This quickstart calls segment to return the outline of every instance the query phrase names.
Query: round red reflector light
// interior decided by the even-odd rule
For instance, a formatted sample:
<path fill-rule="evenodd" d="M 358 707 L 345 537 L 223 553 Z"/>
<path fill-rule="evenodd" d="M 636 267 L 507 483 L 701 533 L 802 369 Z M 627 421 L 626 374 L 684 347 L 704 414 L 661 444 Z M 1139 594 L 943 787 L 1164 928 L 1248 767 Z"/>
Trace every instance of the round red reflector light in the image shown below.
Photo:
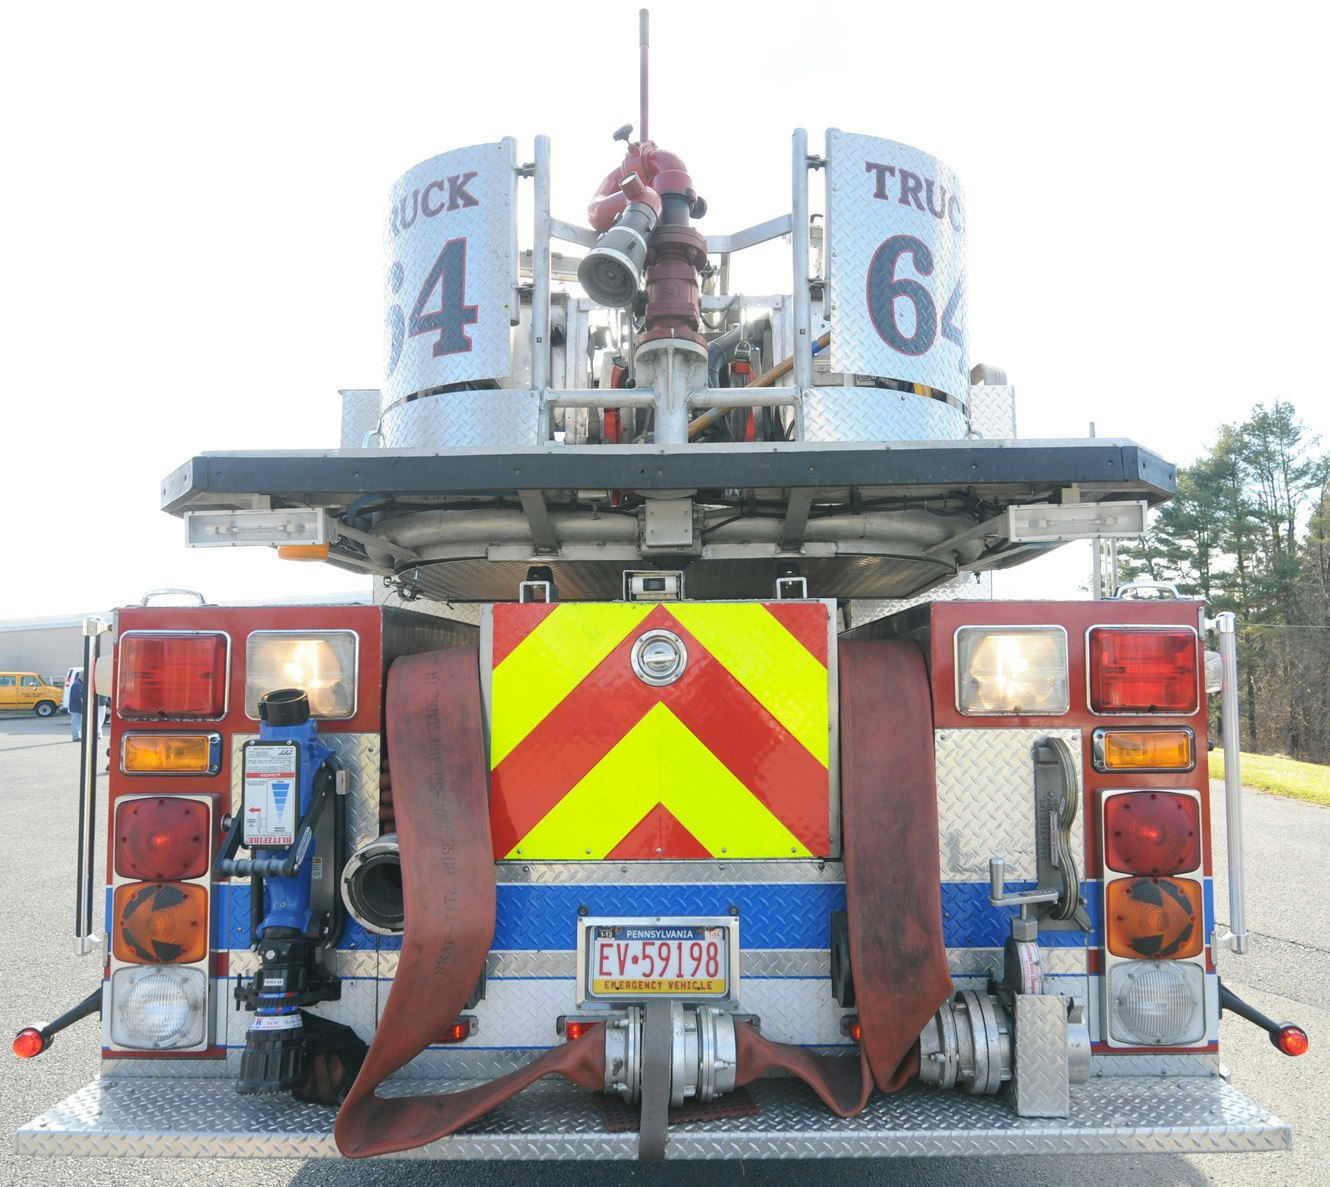
<path fill-rule="evenodd" d="M 30 1027 L 24 1029 L 17 1034 L 13 1041 L 12 1046 L 13 1053 L 20 1058 L 31 1058 L 41 1053 L 46 1048 L 46 1041 L 38 1029 Z"/>
<path fill-rule="evenodd" d="M 1303 1029 L 1295 1025 L 1285 1025 L 1280 1029 L 1275 1043 L 1283 1053 L 1290 1056 L 1299 1056 L 1305 1054 L 1309 1048 L 1309 1037 Z"/>
<path fill-rule="evenodd" d="M 1104 844 L 1106 865 L 1115 872 L 1158 876 L 1194 871 L 1201 863 L 1199 802 L 1190 796 L 1165 792 L 1133 792 L 1106 798 L 1104 805 Z"/>
<path fill-rule="evenodd" d="M 146 880 L 175 881 L 200 877 L 207 871 L 209 858 L 208 809 L 204 802 L 172 796 L 119 800 L 115 815 L 115 870 L 121 877 Z"/>

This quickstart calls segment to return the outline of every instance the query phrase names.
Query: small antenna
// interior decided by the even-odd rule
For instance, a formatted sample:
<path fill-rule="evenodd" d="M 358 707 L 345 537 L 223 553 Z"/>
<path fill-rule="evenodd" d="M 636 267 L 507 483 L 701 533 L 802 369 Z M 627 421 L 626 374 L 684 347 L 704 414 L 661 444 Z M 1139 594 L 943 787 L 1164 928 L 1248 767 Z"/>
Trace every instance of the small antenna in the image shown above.
<path fill-rule="evenodd" d="M 649 140 L 648 119 L 648 93 L 649 25 L 649 10 L 644 8 L 639 11 L 640 33 L 639 37 L 640 49 L 640 140 L 644 142 Z"/>

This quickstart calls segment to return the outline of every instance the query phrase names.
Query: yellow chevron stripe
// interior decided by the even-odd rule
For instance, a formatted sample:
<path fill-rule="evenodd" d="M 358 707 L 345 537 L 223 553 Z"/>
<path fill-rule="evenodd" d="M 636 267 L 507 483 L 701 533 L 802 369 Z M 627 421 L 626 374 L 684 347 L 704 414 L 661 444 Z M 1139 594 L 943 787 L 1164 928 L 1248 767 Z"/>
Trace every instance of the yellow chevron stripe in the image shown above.
<path fill-rule="evenodd" d="M 618 743 L 506 856 L 510 858 L 561 860 L 603 859 L 660 802 L 713 856 L 735 858 L 810 856 L 809 850 L 663 705 L 657 703 Z"/>
<path fill-rule="evenodd" d="M 492 681 L 491 770 L 610 654 L 619 643 L 655 608 L 650 604 L 571 604 L 558 606 L 493 669 Z"/>
<path fill-rule="evenodd" d="M 668 606 L 670 611 L 767 711 L 823 765 L 829 764 L 828 674 L 826 669 L 765 607 L 755 604 L 712 605 L 679 603 Z"/>

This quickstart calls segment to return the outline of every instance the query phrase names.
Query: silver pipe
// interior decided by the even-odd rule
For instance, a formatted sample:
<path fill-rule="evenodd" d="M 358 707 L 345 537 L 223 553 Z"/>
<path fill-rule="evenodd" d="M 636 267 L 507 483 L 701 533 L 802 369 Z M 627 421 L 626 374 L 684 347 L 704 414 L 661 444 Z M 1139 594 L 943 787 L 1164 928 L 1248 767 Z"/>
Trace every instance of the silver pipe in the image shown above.
<path fill-rule="evenodd" d="M 656 402 L 654 391 L 638 389 L 631 391 L 613 388 L 613 394 L 607 394 L 606 390 L 585 393 L 563 392 L 546 400 L 545 405 L 549 409 L 572 408 L 611 408 L 654 407 Z"/>
<path fill-rule="evenodd" d="M 1225 808 L 1228 850 L 1229 931 L 1218 939 L 1238 955 L 1247 953 L 1248 939 L 1245 915 L 1244 849 L 1239 748 L 1239 721 L 1237 692 L 1236 615 L 1231 612 L 1223 612 L 1215 619 L 1222 670 L 1221 717 L 1225 766 Z"/>
<path fill-rule="evenodd" d="M 692 409 L 764 407 L 797 407 L 800 402 L 800 393 L 794 389 L 760 388 L 749 390 L 741 388 L 725 389 L 708 389 L 693 394 L 689 399 L 689 405 Z"/>
<path fill-rule="evenodd" d="M 794 363 L 794 386 L 802 391 L 812 387 L 813 377 L 812 361 L 811 308 L 809 285 L 809 252 L 810 246 L 807 144 L 807 130 L 800 128 L 793 133 L 792 176 L 792 248 L 794 327 L 792 352 Z"/>
<path fill-rule="evenodd" d="M 532 268 L 533 291 L 532 296 L 532 344 L 531 387 L 539 392 L 547 389 L 550 381 L 550 275 L 551 253 L 550 176 L 549 141 L 548 136 L 536 136 L 535 141 L 534 202 L 535 208 Z"/>
<path fill-rule="evenodd" d="M 94 906 L 96 900 L 95 877 L 98 746 L 97 725 L 100 714 L 95 683 L 96 662 L 100 653 L 100 635 L 111 628 L 102 619 L 90 616 L 83 619 L 84 653 L 84 698 L 79 789 L 79 824 L 76 902 L 76 950 L 79 955 L 86 955 L 98 949 L 101 937 L 93 928 Z"/>

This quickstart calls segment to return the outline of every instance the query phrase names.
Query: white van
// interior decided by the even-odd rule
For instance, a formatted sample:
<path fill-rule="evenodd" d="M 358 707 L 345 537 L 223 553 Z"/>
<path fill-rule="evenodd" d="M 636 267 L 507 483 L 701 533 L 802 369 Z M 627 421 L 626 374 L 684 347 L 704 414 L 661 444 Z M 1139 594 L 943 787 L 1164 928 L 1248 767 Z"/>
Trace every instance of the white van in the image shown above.
<path fill-rule="evenodd" d="M 75 676 L 83 670 L 81 666 L 77 666 L 68 668 L 63 684 L 63 694 L 59 712 L 68 714 L 69 710 L 68 706 L 69 696 L 69 691 Z"/>

